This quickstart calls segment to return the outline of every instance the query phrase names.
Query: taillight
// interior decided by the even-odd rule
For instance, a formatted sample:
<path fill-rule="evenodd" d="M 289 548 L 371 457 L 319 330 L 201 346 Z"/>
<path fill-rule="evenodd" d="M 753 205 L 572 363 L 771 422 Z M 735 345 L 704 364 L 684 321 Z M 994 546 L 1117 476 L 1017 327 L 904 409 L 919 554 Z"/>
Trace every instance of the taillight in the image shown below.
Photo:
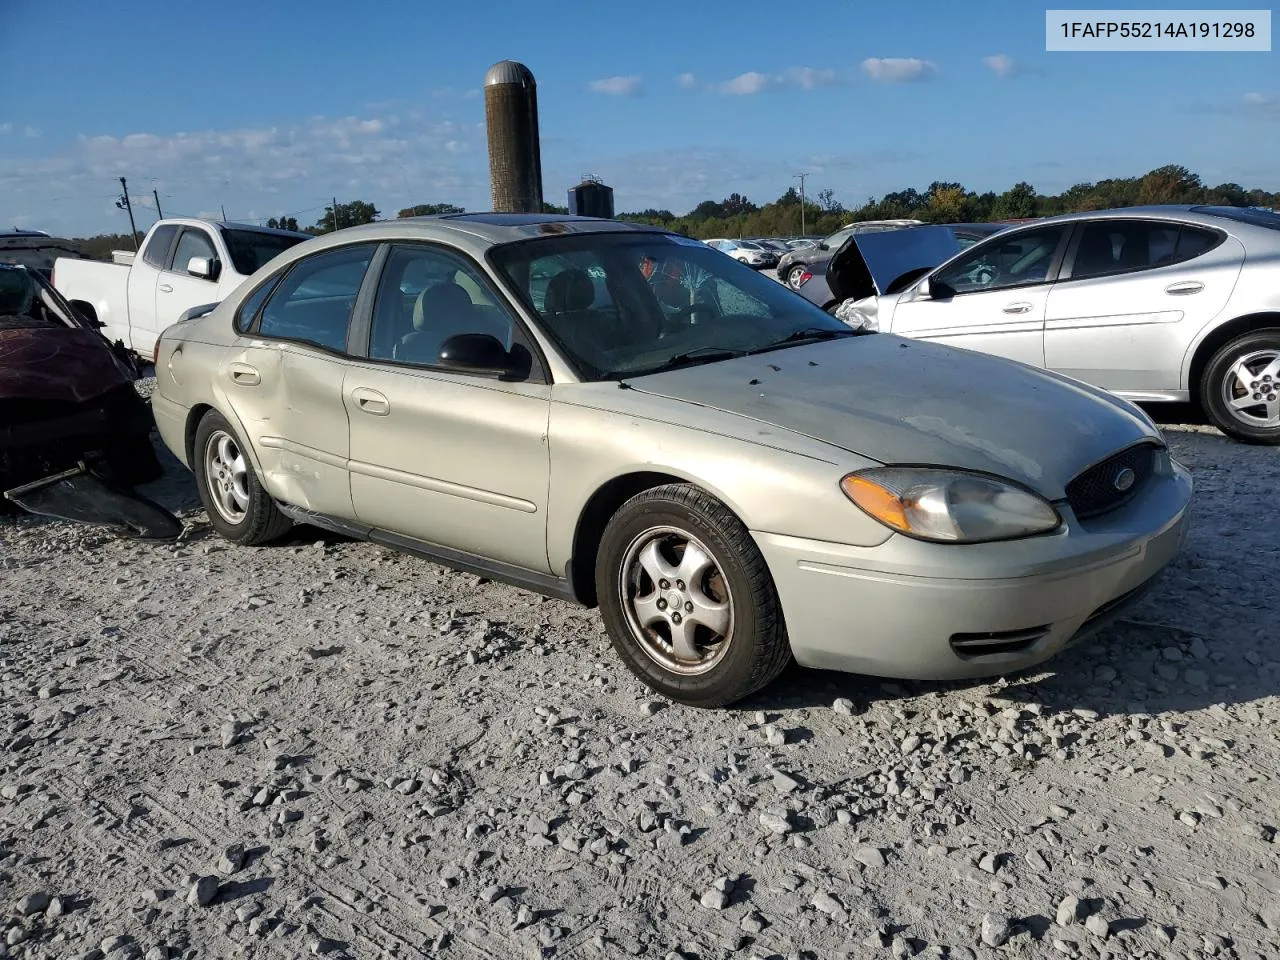
<path fill-rule="evenodd" d="M 797 286 L 801 286 L 812 278 L 812 274 L 808 271 L 804 271 L 800 276 L 798 281 Z"/>

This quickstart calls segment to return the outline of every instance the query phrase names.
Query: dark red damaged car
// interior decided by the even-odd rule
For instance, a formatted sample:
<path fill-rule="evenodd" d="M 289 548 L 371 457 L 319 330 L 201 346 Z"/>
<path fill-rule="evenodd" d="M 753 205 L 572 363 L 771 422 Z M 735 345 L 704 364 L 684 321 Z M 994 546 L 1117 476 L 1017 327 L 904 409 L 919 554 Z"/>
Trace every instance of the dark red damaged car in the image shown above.
<path fill-rule="evenodd" d="M 155 520 L 155 505 L 131 492 L 132 486 L 157 479 L 163 473 L 150 438 L 153 422 L 150 406 L 134 389 L 136 370 L 122 346 L 109 343 L 93 321 L 80 316 L 41 275 L 20 265 L 0 264 L 0 495 L 0 504 L 15 503 L 33 512 L 110 525 L 137 536 L 157 536 L 157 522 L 169 532 L 175 520 Z"/>

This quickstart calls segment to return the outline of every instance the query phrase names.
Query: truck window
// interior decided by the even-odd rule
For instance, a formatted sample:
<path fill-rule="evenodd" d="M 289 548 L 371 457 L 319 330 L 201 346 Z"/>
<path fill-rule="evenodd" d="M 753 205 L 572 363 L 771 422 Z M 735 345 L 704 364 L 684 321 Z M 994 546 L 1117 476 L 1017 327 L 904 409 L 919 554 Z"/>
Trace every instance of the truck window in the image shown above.
<path fill-rule="evenodd" d="M 143 251 L 143 261 L 159 269 L 164 269 L 167 265 L 167 257 L 175 235 L 178 229 L 176 225 L 165 225 L 157 228 L 152 234 Z"/>
<path fill-rule="evenodd" d="M 186 274 L 188 261 L 194 257 L 202 257 L 212 259 L 216 256 L 212 241 L 204 231 L 192 228 L 186 228 L 179 239 L 173 261 L 173 271 Z"/>

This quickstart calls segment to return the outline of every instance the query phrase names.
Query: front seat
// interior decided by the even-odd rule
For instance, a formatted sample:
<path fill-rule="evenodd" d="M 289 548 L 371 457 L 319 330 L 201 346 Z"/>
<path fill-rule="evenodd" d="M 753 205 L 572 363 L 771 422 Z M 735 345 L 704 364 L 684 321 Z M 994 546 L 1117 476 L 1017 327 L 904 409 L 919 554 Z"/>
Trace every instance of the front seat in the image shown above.
<path fill-rule="evenodd" d="M 577 313 L 588 310 L 595 301 L 595 287 L 590 277 L 584 270 L 577 268 L 568 268 L 555 275 L 548 283 L 544 300 L 544 314 Z"/>
<path fill-rule="evenodd" d="M 474 305 L 467 291 L 455 282 L 447 281 L 423 289 L 415 302 L 412 317 L 413 330 L 400 339 L 394 350 L 394 359 L 425 364 L 438 364 L 441 346 L 449 337 L 459 334 L 477 332 Z"/>
<path fill-rule="evenodd" d="M 1113 272 L 1117 266 L 1111 233 L 1098 229 L 1091 229 L 1087 226 L 1076 256 L 1072 269 L 1072 276 L 1091 276 Z"/>

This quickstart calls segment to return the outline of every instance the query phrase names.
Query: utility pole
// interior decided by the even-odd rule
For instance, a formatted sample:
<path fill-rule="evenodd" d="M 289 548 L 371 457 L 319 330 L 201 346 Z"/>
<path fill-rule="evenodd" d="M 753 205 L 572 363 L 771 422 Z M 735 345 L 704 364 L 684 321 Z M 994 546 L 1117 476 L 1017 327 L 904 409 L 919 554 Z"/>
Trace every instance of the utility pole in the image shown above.
<path fill-rule="evenodd" d="M 123 193 L 121 199 L 117 200 L 116 204 L 118 208 L 126 210 L 128 214 L 131 227 L 131 235 L 136 253 L 138 250 L 138 245 L 137 232 L 130 201 L 127 190 L 126 178 L 122 176 L 119 179 L 121 184 Z"/>
<path fill-rule="evenodd" d="M 333 199 L 333 208 L 332 206 L 334 229 L 335 233 L 339 229 L 338 224 L 338 204 L 337 204 L 336 195 Z"/>
<path fill-rule="evenodd" d="M 160 203 L 157 190 L 153 188 L 153 196 L 155 203 L 158 218 L 163 219 Z"/>
<path fill-rule="evenodd" d="M 225 206 L 220 204 L 221 218 L 224 223 L 226 222 Z"/>
<path fill-rule="evenodd" d="M 801 225 L 801 235 L 805 235 L 805 188 L 804 186 L 807 173 L 802 173 L 793 176 L 800 181 L 800 203 Z"/>

